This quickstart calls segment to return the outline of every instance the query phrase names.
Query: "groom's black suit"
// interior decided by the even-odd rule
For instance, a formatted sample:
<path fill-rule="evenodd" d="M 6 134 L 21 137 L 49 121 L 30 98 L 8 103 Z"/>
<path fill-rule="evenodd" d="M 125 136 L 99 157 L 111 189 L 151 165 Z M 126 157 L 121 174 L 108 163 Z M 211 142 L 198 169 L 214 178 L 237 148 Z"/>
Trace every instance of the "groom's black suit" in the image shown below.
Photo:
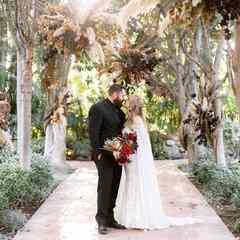
<path fill-rule="evenodd" d="M 113 210 L 115 206 L 117 196 L 122 172 L 122 167 L 117 164 L 112 154 L 112 153 L 102 150 L 104 143 L 107 139 L 111 139 L 118 136 L 123 128 L 125 120 L 125 115 L 122 110 L 113 104 L 108 98 L 102 101 L 97 103 L 92 106 L 89 112 L 89 135 L 92 148 L 92 159 L 95 163 L 98 171 L 98 185 L 97 212 L 96 219 L 98 224 L 102 224 L 106 225 L 110 224 L 114 221 L 114 217 Z M 101 159 L 98 159 L 99 154 L 103 154 L 102 155 Z"/>

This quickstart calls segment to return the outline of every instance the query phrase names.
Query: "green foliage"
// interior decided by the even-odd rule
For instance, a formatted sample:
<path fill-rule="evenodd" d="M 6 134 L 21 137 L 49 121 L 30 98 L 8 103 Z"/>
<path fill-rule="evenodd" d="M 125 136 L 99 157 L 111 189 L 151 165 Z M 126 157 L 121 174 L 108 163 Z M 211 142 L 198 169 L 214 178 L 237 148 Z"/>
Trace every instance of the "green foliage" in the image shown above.
<path fill-rule="evenodd" d="M 239 159 L 240 159 L 240 151 L 239 147 L 240 143 L 240 124 L 237 122 L 236 121 L 234 122 L 230 119 L 226 119 L 224 123 L 224 135 L 225 151 L 227 155 L 228 158 Z"/>
<path fill-rule="evenodd" d="M 227 119 L 235 120 L 239 120 L 239 116 L 237 107 L 236 103 L 235 98 L 232 94 L 229 94 L 228 96 L 224 98 L 224 114 Z M 231 90 L 229 89 L 225 89 L 229 91 Z M 227 88 L 226 86 L 225 88 Z"/>
<path fill-rule="evenodd" d="M 32 199 L 32 184 L 29 182 L 28 173 L 21 168 L 18 163 L 14 162 L 8 163 L 10 162 L 7 163 L 3 163 L 1 164 L 0 173 L 0 192 L 2 192 L 7 198 L 9 203 L 9 207 L 13 205 L 18 205 L 18 204 L 22 205 L 26 203 L 29 199 L 30 196 L 30 202 Z"/>
<path fill-rule="evenodd" d="M 36 138 L 32 140 L 32 151 L 35 153 L 43 155 L 44 154 L 44 150 L 45 140 L 44 138 Z"/>
<path fill-rule="evenodd" d="M 70 75 L 69 83 L 71 84 L 73 91 L 74 96 L 72 100 L 71 104 L 68 109 L 67 118 L 68 122 L 67 135 L 67 157 L 70 159 L 85 159 L 89 156 L 90 147 L 88 138 L 87 123 L 88 112 L 91 105 L 102 99 L 106 92 L 106 88 L 97 75 L 97 72 L 93 63 L 88 60 L 87 58 L 83 57 L 80 62 L 76 63 L 74 66 L 73 71 Z"/>
<path fill-rule="evenodd" d="M 74 134 L 75 135 L 75 139 L 73 140 L 81 140 L 86 138 L 87 136 L 87 117 L 84 113 L 84 109 L 83 102 L 82 103 L 79 99 L 75 99 L 77 100 L 73 101 L 71 106 L 68 112 L 68 133 L 73 135 Z"/>
<path fill-rule="evenodd" d="M 175 102 L 169 99 L 157 96 L 152 95 L 152 93 L 147 89 L 145 85 L 140 85 L 138 86 L 129 86 L 129 95 L 134 94 L 140 96 L 144 100 L 145 112 L 146 119 L 149 126 L 151 130 L 158 130 L 162 132 L 160 133 L 175 133 L 179 127 L 180 125 L 180 114 L 177 106 Z"/>
<path fill-rule="evenodd" d="M 225 120 L 224 125 L 224 140 L 227 145 L 231 145 L 233 143 L 232 140 L 233 140 L 232 133 L 232 121 L 230 119 L 226 119 L 228 120 Z"/>
<path fill-rule="evenodd" d="M 0 201 L 1 199 L 0 207 L 0 211 L 8 208 L 9 206 L 9 199 L 6 193 L 1 191 L 0 192 Z"/>
<path fill-rule="evenodd" d="M 67 140 L 67 157 L 74 160 L 79 159 L 83 159 L 87 158 L 90 152 L 90 146 L 88 138 L 87 125 L 87 114 L 88 113 L 84 114 L 84 104 L 78 99 L 76 99 L 71 106 L 68 112 L 68 119 Z"/>
<path fill-rule="evenodd" d="M 9 88 L 8 87 L 7 83 L 9 79 L 9 75 L 7 71 L 0 66 L 0 89 L 1 91 L 5 91 Z"/>
<path fill-rule="evenodd" d="M 14 114 L 12 113 L 9 120 L 9 127 L 11 134 L 11 135 L 13 138 L 14 139 L 18 138 L 17 137 L 17 118 L 16 114 Z"/>
<path fill-rule="evenodd" d="M 194 161 L 194 162 L 192 166 L 192 173 L 195 179 L 196 180 L 201 184 L 205 185 L 210 183 L 212 180 L 215 174 L 216 168 L 216 164 L 210 159 L 202 159 Z"/>
<path fill-rule="evenodd" d="M 88 111 L 91 105 L 101 99 L 106 89 L 104 82 L 100 83 L 98 79 L 93 65 L 86 61 L 78 63 L 74 68 L 75 68 L 74 74 L 70 74 L 70 82 L 74 90 L 73 89 L 74 98 L 71 105 L 68 110 L 68 119 L 67 142 L 68 152 L 67 150 L 68 158 L 72 159 L 85 158 L 89 153 L 89 146 L 87 128 L 87 119 Z M 135 86 L 129 85 L 128 88 L 129 94 L 135 94 L 142 97 L 145 103 L 145 113 L 147 121 L 149 125 L 149 129 L 156 132 L 151 137 L 154 157 L 157 159 L 166 159 L 166 154 L 164 150 L 164 142 L 160 137 L 160 133 L 165 133 L 169 132 L 174 133 L 178 129 L 180 122 L 180 117 L 178 109 L 176 105 L 173 101 L 162 98 L 161 97 L 153 96 L 151 94 L 144 85 Z M 161 131 L 157 133 L 157 129 Z"/>
<path fill-rule="evenodd" d="M 164 149 L 164 146 L 165 142 L 161 137 L 159 132 L 157 131 L 152 131 L 150 132 L 150 136 L 152 147 L 152 148 L 154 159 L 160 160 L 164 160 L 167 159 L 167 154 Z"/>
<path fill-rule="evenodd" d="M 236 233 L 240 233 L 240 220 L 239 220 L 235 223 L 234 228 L 234 232 Z"/>
<path fill-rule="evenodd" d="M 106 93 L 106 88 L 104 80 L 99 78 L 97 71 L 93 63 L 88 60 L 89 59 L 84 58 L 80 60 L 82 61 L 78 63 L 77 63 L 73 66 L 73 70 L 70 74 L 69 83 L 72 87 L 72 89 L 75 100 L 79 99 L 75 102 L 80 101 L 83 109 L 83 113 L 86 115 L 88 110 L 92 103 L 96 102 L 102 98 L 103 98 Z"/>
<path fill-rule="evenodd" d="M 233 195 L 238 189 L 240 190 L 239 180 L 240 180 L 232 171 L 224 169 L 217 169 L 216 168 L 215 173 L 212 178 L 208 185 L 208 188 L 212 193 L 214 197 L 220 199 L 218 200 L 227 201 L 231 201 L 233 197 Z"/>
<path fill-rule="evenodd" d="M 11 106 L 11 113 L 16 113 L 16 76 L 0 65 L 0 91 L 8 93 L 9 99 Z"/>
<path fill-rule="evenodd" d="M 42 156 L 38 154 L 34 154 L 32 160 L 32 166 L 31 170 L 28 174 L 28 181 L 30 181 L 33 187 L 33 201 L 41 201 L 47 197 L 52 189 L 54 179 L 53 178 L 50 167 L 47 161 Z"/>
<path fill-rule="evenodd" d="M 36 80 L 33 85 L 32 106 L 32 125 L 33 123 L 32 132 L 32 137 L 35 139 L 40 138 L 44 136 L 43 121 L 43 119 L 47 102 L 46 97 L 41 88 L 41 84 L 40 80 Z M 0 69 L 0 91 L 4 91 L 8 93 L 10 100 L 11 108 L 11 112 L 9 126 L 10 127 L 12 136 L 15 138 L 17 134 L 16 131 L 17 126 L 16 107 L 16 81 L 15 77 L 10 74 L 12 73 L 6 72 L 8 71 L 1 68 Z"/>
<path fill-rule="evenodd" d="M 234 166 L 229 169 L 224 169 L 220 168 L 211 160 L 204 159 L 206 160 L 194 161 L 192 168 L 192 174 L 197 182 L 201 184 L 205 190 L 208 196 L 209 196 L 216 201 L 232 203 L 238 208 L 240 207 L 240 166 Z"/>
<path fill-rule="evenodd" d="M 238 208 L 240 208 L 240 189 L 236 191 L 232 194 L 232 201 L 234 205 Z"/>
<path fill-rule="evenodd" d="M 154 96 L 152 96 L 148 91 L 145 98 L 145 103 L 147 114 L 147 119 L 149 123 L 153 126 L 155 126 L 159 129 L 164 133 L 175 133 L 179 127 L 180 125 L 180 116 L 178 108 L 175 102 L 171 100 L 160 97 Z"/>
<path fill-rule="evenodd" d="M 43 121 L 46 109 L 47 103 L 47 99 L 46 95 L 43 91 L 41 87 L 41 83 L 40 80 L 36 80 L 33 84 L 32 106 L 32 125 L 33 123 L 32 132 L 32 136 L 34 139 L 38 139 L 43 137 L 44 135 Z"/>
<path fill-rule="evenodd" d="M 16 153 L 11 151 L 8 150 L 10 149 L 3 147 L 5 148 L 0 148 L 0 164 L 5 163 L 17 162 L 18 161 L 18 157 Z"/>
<path fill-rule="evenodd" d="M 39 203 L 45 199 L 53 188 L 54 184 L 53 178 L 51 173 L 50 168 L 47 162 L 44 158 L 37 154 L 33 154 L 31 170 L 28 171 L 22 168 L 19 163 L 18 158 L 15 153 L 5 153 L 8 151 L 5 150 L 1 152 L 5 155 L 5 159 L 1 159 L 0 170 L 0 209 L 15 208 L 20 206 L 24 206 L 32 203 L 34 204 Z"/>

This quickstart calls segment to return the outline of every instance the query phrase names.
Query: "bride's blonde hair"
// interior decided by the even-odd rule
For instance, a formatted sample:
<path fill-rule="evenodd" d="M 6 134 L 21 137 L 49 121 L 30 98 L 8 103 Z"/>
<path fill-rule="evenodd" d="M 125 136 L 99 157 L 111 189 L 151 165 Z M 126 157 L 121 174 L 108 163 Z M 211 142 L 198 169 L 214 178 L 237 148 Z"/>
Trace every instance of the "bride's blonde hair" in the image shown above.
<path fill-rule="evenodd" d="M 134 117 L 138 116 L 142 118 L 144 121 L 144 116 L 143 109 L 144 105 L 143 101 L 139 96 L 133 95 L 131 96 L 130 96 L 128 100 L 129 104 L 128 115 L 128 119 L 126 125 L 131 126 L 133 124 L 134 118 Z"/>

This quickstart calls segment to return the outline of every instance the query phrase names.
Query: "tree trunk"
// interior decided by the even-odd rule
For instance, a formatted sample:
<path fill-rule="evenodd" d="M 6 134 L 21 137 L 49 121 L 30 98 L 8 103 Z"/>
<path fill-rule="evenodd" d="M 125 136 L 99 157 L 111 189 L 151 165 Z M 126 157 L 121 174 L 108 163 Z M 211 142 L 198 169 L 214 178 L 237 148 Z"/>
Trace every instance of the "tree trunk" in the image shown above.
<path fill-rule="evenodd" d="M 215 157 L 219 166 L 224 168 L 228 167 L 227 166 L 225 155 L 224 145 L 223 132 L 224 123 L 222 102 L 220 98 L 216 98 L 214 102 L 214 110 L 216 114 L 220 121 L 214 133 L 214 140 L 213 145 L 214 149 Z M 220 84 L 220 79 L 219 74 L 220 76 L 219 70 L 220 70 L 219 66 L 221 66 L 221 62 L 223 58 L 223 48 L 225 43 L 224 36 L 221 36 L 221 38 L 219 41 L 218 47 L 216 52 L 215 59 L 213 67 L 213 84 L 216 86 Z M 217 89 L 218 92 L 221 89 Z"/>
<path fill-rule="evenodd" d="M 235 49 L 231 51 L 232 61 L 232 69 L 234 74 L 233 78 L 231 82 L 232 87 L 235 97 L 237 105 L 240 114 L 240 18 L 236 21 L 235 26 Z"/>
<path fill-rule="evenodd" d="M 214 62 L 212 59 L 212 54 L 211 48 L 209 44 L 209 29 L 204 28 L 204 36 L 202 56 L 203 64 L 206 71 L 207 75 L 205 73 L 205 82 L 210 81 L 208 89 L 212 88 L 212 92 L 205 92 L 205 97 L 212 98 L 214 99 L 208 99 L 208 104 L 209 108 L 213 107 L 212 109 L 217 117 L 218 117 L 219 121 L 213 134 L 211 134 L 212 141 L 212 145 L 214 152 L 216 162 L 217 160 L 218 165 L 224 168 L 227 167 L 225 155 L 224 145 L 223 132 L 224 123 L 223 118 L 223 109 L 221 99 L 219 98 L 220 88 L 221 87 L 220 70 L 221 62 L 223 58 L 223 49 L 225 42 L 223 32 L 221 35 L 217 47 L 215 54 Z"/>
<path fill-rule="evenodd" d="M 194 93 L 197 98 L 198 80 L 196 76 L 198 71 L 198 67 L 195 62 L 190 62 L 186 61 L 184 66 L 186 71 L 188 65 L 190 64 L 189 70 L 189 74 L 187 74 L 185 81 L 181 80 L 181 81 L 178 85 L 178 96 L 180 107 L 181 114 L 182 118 L 181 128 L 182 134 L 182 143 L 183 141 L 186 149 L 187 149 L 188 157 L 188 162 L 190 168 L 193 162 L 198 158 L 199 149 L 199 145 L 195 141 L 195 132 L 193 126 L 189 125 L 185 126 L 183 122 L 188 116 L 191 106 Z M 198 59 L 199 55 L 202 45 L 202 26 L 200 20 L 196 24 L 196 30 L 193 36 L 192 43 L 192 55 L 191 53 L 193 59 Z M 184 79 L 184 73 L 182 73 L 181 79 Z"/>
<path fill-rule="evenodd" d="M 8 41 L 6 40 L 7 38 L 7 23 L 4 17 L 0 16 L 0 53 L 1 51 L 0 60 L 0 67 L 4 67 L 6 70 L 7 66 L 6 65 L 7 61 L 7 57 Z M 1 11 L 0 13 L 1 15 Z"/>
<path fill-rule="evenodd" d="M 48 121 L 46 128 L 46 132 L 45 145 L 44 155 L 49 159 L 50 164 L 52 167 L 56 178 L 60 178 L 65 175 L 71 170 L 70 166 L 66 162 L 66 117 L 60 117 L 59 121 L 53 122 L 55 121 Z M 68 74 L 70 69 L 71 57 L 65 57 L 58 54 L 55 58 L 55 62 L 52 66 L 55 70 L 51 71 L 54 76 L 52 76 L 52 79 L 58 79 L 59 81 L 56 86 L 52 88 L 50 87 L 48 93 L 48 109 L 59 108 L 61 104 L 59 98 L 62 93 L 67 85 Z"/>
<path fill-rule="evenodd" d="M 33 47 L 30 43 L 28 46 L 23 46 L 18 52 L 18 64 L 17 71 L 18 69 L 17 84 L 18 91 L 17 94 L 17 115 L 18 133 L 17 131 L 18 136 L 17 143 L 21 166 L 26 169 L 30 169 L 31 165 L 31 111 L 32 89 L 32 71 L 33 51 Z"/>
<path fill-rule="evenodd" d="M 17 48 L 17 64 L 18 62 L 17 71 L 17 128 L 18 126 L 17 135 L 17 150 L 19 154 L 21 166 L 26 169 L 30 169 L 31 165 L 31 120 L 32 86 L 32 75 L 33 53 L 33 49 L 34 41 L 37 30 L 37 20 L 39 15 L 41 11 L 41 6 L 40 1 L 24 0 L 26 1 L 14 1 L 14 5 L 12 1 L 1 1 L 1 8 L 3 11 L 5 18 L 8 23 L 9 29 L 14 40 L 15 44 Z"/>
<path fill-rule="evenodd" d="M 22 120 L 22 115 L 21 111 L 22 107 L 21 94 L 21 84 L 23 72 L 24 64 L 24 52 L 22 49 L 18 49 L 17 54 L 17 151 L 20 156 L 20 154 L 21 142 L 23 129 L 21 128 L 22 124 L 21 122 Z"/>
<path fill-rule="evenodd" d="M 177 102 L 180 110 L 181 116 L 181 136 L 180 136 L 182 144 L 187 151 L 188 159 L 188 163 L 189 167 L 191 166 L 195 158 L 195 154 L 194 147 L 195 145 L 193 132 L 191 127 L 189 126 L 186 127 L 183 122 L 185 118 L 186 119 L 188 112 L 189 101 L 188 100 L 186 90 L 183 83 L 184 73 L 183 74 L 180 68 L 178 70 L 178 75 L 176 81 L 177 88 L 178 90 L 178 94 L 176 97 Z"/>

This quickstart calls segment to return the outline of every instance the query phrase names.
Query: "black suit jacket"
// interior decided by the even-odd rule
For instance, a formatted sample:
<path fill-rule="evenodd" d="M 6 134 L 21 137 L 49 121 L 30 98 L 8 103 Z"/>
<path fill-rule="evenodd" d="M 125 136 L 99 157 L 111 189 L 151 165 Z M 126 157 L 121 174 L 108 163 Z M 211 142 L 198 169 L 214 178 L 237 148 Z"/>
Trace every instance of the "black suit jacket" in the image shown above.
<path fill-rule="evenodd" d="M 90 108 L 89 115 L 89 124 L 88 128 L 89 132 L 89 136 L 92 149 L 92 160 L 96 160 L 97 155 L 102 152 L 102 150 L 104 143 L 107 139 L 112 139 L 120 135 L 123 128 L 126 119 L 123 111 L 119 108 L 114 105 L 108 98 L 104 100 L 99 102 L 95 104 Z"/>

